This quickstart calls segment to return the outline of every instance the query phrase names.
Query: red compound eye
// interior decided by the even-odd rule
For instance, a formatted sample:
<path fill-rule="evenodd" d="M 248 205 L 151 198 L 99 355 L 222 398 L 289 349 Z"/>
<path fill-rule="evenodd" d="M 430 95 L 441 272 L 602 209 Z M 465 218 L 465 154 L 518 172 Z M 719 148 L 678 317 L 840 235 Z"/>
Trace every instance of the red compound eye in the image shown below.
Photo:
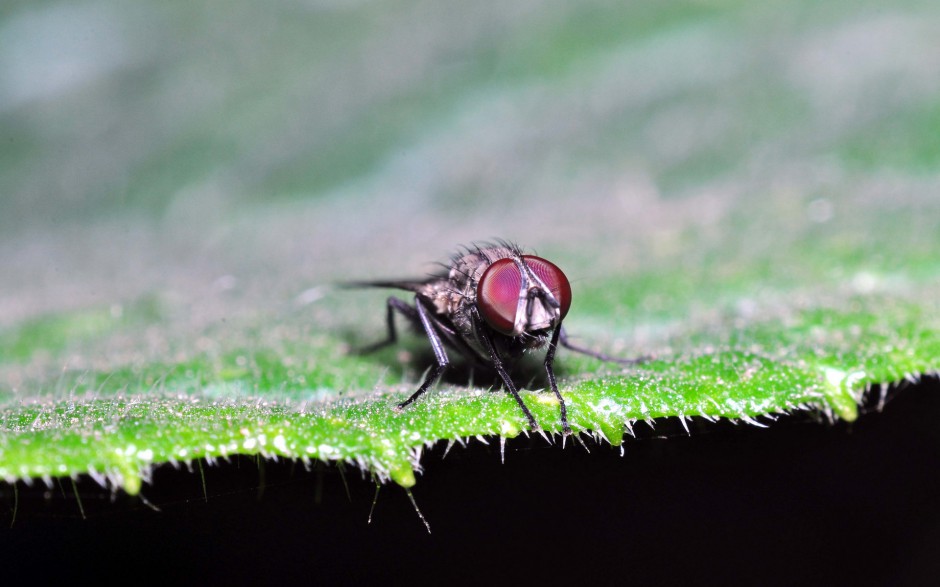
<path fill-rule="evenodd" d="M 477 290 L 477 302 L 484 318 L 491 327 L 504 334 L 512 335 L 519 301 L 522 279 L 518 268 L 512 259 L 504 258 L 491 264 L 480 279 Z M 536 256 L 526 255 L 522 257 L 525 263 L 548 288 L 559 303 L 562 319 L 567 314 L 571 301 L 571 291 L 569 281 L 558 267 L 546 260 Z"/>
<path fill-rule="evenodd" d="M 488 267 L 480 279 L 477 289 L 477 303 L 486 322 L 494 329 L 504 334 L 512 334 L 521 286 L 521 276 L 517 267 L 512 259 L 505 258 L 496 261 Z"/>

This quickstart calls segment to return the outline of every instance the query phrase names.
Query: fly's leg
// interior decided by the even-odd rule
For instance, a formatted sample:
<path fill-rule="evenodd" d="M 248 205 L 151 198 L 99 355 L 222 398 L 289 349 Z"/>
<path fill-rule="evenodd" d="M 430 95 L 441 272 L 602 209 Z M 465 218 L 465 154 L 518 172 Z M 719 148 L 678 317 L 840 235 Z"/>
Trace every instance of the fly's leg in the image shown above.
<path fill-rule="evenodd" d="M 491 362 L 510 393 L 516 401 L 526 416 L 532 429 L 536 431 L 540 430 L 540 427 L 532 414 L 523 401 L 507 372 L 490 338 L 486 333 L 486 327 L 476 310 L 474 308 L 473 313 L 473 317 L 475 324 L 475 329 L 479 340 L 490 356 Z"/>
<path fill-rule="evenodd" d="M 559 401 L 560 407 L 561 420 L 563 429 L 563 435 L 567 436 L 571 435 L 571 431 L 567 417 L 567 410 L 565 401 L 558 388 L 556 378 L 553 369 L 553 362 L 557 346 L 562 330 L 559 324 L 555 329 L 545 357 L 544 364 L 551 389 Z"/>
<path fill-rule="evenodd" d="M 387 298 L 387 329 L 388 335 L 386 339 L 369 345 L 358 350 L 356 354 L 369 354 L 397 342 L 397 333 L 394 321 L 394 313 L 397 311 L 410 321 L 416 325 L 419 321 L 417 310 L 398 298 L 392 297 Z"/>
<path fill-rule="evenodd" d="M 431 345 L 437 363 L 428 373 L 418 390 L 405 401 L 396 406 L 401 409 L 412 403 L 425 392 L 440 376 L 449 364 L 449 360 L 445 350 L 444 345 L 428 311 L 423 304 L 421 298 L 416 296 L 415 308 L 412 308 L 403 302 L 398 301 L 410 310 L 414 311 L 426 334 Z M 391 302 L 394 298 L 390 298 L 390 309 Z M 392 315 L 390 311 L 388 316 Z"/>
<path fill-rule="evenodd" d="M 554 351 L 554 344 L 557 339 L 563 347 L 576 352 L 607 362 L 614 362 L 625 365 L 633 365 L 643 363 L 653 358 L 649 355 L 631 359 L 627 359 L 616 357 L 593 351 L 584 347 L 581 347 L 570 342 L 565 331 L 559 325 L 553 338 L 553 343 L 548 352 L 553 355 Z"/>

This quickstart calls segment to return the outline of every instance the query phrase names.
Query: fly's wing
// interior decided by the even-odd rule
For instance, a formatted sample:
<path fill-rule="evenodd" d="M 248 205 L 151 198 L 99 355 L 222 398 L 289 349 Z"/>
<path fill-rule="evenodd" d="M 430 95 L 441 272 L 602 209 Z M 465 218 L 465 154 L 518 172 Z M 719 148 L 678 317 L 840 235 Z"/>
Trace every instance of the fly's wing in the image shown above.
<path fill-rule="evenodd" d="M 371 281 L 355 281 L 338 283 L 338 286 L 344 288 L 390 288 L 414 292 L 416 293 L 423 292 L 428 283 L 440 279 L 437 277 L 431 277 L 424 279 L 383 280 Z"/>
<path fill-rule="evenodd" d="M 408 291 L 423 295 L 429 298 L 433 298 L 436 290 L 441 289 L 430 285 L 436 282 L 441 282 L 447 279 L 449 267 L 442 265 L 437 271 L 430 273 L 424 277 L 412 278 L 396 280 L 397 279 L 385 280 L 359 280 L 339 283 L 338 286 L 344 288 L 390 288 Z"/>

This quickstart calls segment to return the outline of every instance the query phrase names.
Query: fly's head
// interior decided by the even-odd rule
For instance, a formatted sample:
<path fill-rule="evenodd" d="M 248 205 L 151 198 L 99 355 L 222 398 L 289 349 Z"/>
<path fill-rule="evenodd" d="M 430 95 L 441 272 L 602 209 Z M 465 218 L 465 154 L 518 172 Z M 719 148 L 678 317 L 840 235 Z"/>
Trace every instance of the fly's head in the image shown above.
<path fill-rule="evenodd" d="M 476 304 L 482 318 L 493 330 L 510 337 L 522 337 L 530 342 L 532 346 L 538 346 L 544 342 L 548 333 L 559 325 L 568 312 L 571 302 L 571 288 L 566 276 L 556 265 L 542 258 L 532 255 L 522 255 L 515 252 L 509 256 L 494 261 L 488 266 L 479 279 L 476 289 Z"/>

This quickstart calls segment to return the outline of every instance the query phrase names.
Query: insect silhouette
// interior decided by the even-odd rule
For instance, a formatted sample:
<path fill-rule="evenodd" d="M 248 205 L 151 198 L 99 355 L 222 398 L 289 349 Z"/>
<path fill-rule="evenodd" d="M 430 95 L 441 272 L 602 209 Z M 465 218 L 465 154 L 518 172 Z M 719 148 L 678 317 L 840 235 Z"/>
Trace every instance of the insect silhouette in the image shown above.
<path fill-rule="evenodd" d="M 352 287 L 379 287 L 396 288 L 414 293 L 414 306 L 393 296 L 387 299 L 387 339 L 359 350 L 368 353 L 395 343 L 397 334 L 394 317 L 397 312 L 426 334 L 437 362 L 415 392 L 397 407 L 403 409 L 424 394 L 449 366 L 448 348 L 461 354 L 474 363 L 494 369 L 527 418 L 532 429 L 541 429 L 509 376 L 508 368 L 526 352 L 547 346 L 544 365 L 551 390 L 559 401 L 563 435 L 571 435 L 565 401 L 558 388 L 553 366 L 558 345 L 602 360 L 631 365 L 648 359 L 620 359 L 577 346 L 570 342 L 562 325 L 572 302 L 570 283 L 561 269 L 546 259 L 525 253 L 517 246 L 505 240 L 490 244 L 466 247 L 454 256 L 441 272 L 424 279 L 352 282 L 344 285 Z"/>

